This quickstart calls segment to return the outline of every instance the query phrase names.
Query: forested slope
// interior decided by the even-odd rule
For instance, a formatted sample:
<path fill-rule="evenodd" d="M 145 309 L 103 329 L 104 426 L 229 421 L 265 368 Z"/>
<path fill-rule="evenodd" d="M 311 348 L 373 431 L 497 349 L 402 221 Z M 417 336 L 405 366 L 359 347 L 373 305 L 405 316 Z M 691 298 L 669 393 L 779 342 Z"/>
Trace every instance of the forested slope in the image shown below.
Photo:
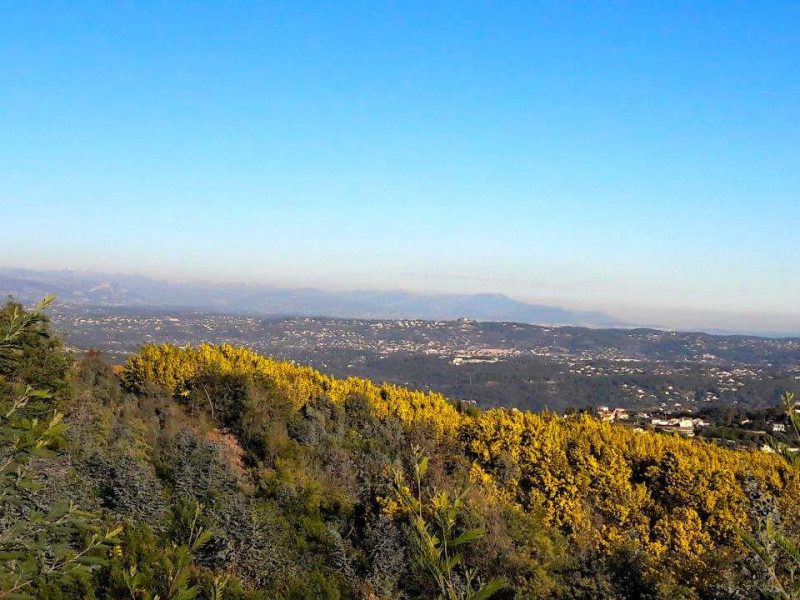
<path fill-rule="evenodd" d="M 741 539 L 744 533 L 758 530 L 768 516 L 791 539 L 796 533 L 800 487 L 796 471 L 774 454 L 723 450 L 711 444 L 623 428 L 580 415 L 567 417 L 499 409 L 484 411 L 450 402 L 442 396 L 356 379 L 333 379 L 310 368 L 279 362 L 233 346 L 146 346 L 123 367 L 115 368 L 93 353 L 72 364 L 40 317 L 21 321 L 19 308 L 9 304 L 0 318 L 3 332 L 20 331 L 1 344 L 0 398 L 3 404 L 3 469 L 0 597 L 173 599 L 180 598 L 449 598 L 768 598 L 769 577 Z M 31 438 L 28 446 L 12 441 Z"/>

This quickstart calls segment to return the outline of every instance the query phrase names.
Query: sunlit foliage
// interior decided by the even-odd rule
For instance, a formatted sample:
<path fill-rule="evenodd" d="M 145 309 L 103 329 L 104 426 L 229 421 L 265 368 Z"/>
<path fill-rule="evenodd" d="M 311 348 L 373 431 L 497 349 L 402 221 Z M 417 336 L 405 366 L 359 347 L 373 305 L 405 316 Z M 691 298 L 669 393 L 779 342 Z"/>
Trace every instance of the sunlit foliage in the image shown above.
<path fill-rule="evenodd" d="M 470 414 L 461 413 L 443 397 L 354 379 L 334 380 L 312 369 L 261 357 L 245 349 L 204 345 L 194 349 L 150 345 L 129 361 L 125 373 L 126 385 L 139 390 L 150 381 L 178 396 L 190 396 L 194 380 L 210 372 L 241 375 L 268 381 L 287 399 L 291 411 L 299 411 L 322 398 L 339 405 L 356 395 L 365 399 L 374 418 L 398 417 L 405 425 L 425 426 L 438 437 L 441 451 L 457 452 L 459 464 L 490 502 L 512 506 L 541 515 L 543 521 L 588 555 L 612 555 L 623 550 L 634 554 L 642 579 L 656 581 L 661 588 L 701 590 L 715 579 L 722 565 L 734 564 L 743 547 L 738 532 L 750 524 L 750 500 L 745 482 L 772 498 L 797 491 L 797 474 L 773 456 L 762 452 L 728 451 L 708 443 L 634 430 L 600 422 L 585 415 L 562 416 L 498 409 Z"/>
<path fill-rule="evenodd" d="M 72 367 L 40 314 L 7 307 L 5 323 L 29 319 L 27 342 L 8 347 L 2 380 L 5 440 L 19 436 L 20 455 L 6 473 L 5 490 L 23 490 L 15 521 L 42 533 L 30 547 L 20 546 L 0 571 L 0 597 L 13 597 L 15 578 L 41 598 L 272 600 L 306 599 L 352 600 L 475 599 L 706 599 L 771 597 L 770 572 L 747 549 L 746 531 L 759 531 L 759 523 L 778 524 L 784 554 L 795 547 L 800 529 L 798 470 L 776 453 L 728 450 L 706 442 L 635 430 L 578 415 L 536 414 L 509 409 L 478 410 L 432 394 L 355 378 L 335 379 L 310 368 L 268 358 L 231 345 L 145 346 L 119 370 L 91 352 Z M 25 504 L 32 502 L 51 507 L 43 518 L 58 522 L 66 513 L 79 529 L 48 528 Z M 42 575 L 56 556 L 75 557 L 72 578 Z M 788 582 L 786 569 L 779 564 L 775 574 Z M 67 500 L 67 514 L 54 499 Z"/>

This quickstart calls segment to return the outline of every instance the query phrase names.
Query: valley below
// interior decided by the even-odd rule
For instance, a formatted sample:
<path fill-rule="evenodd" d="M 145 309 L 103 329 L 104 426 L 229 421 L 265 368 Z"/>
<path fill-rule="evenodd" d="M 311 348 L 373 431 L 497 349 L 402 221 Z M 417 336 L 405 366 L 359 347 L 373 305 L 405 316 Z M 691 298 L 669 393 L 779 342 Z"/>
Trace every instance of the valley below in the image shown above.
<path fill-rule="evenodd" d="M 562 413 L 567 410 L 594 409 L 604 406 L 665 415 L 715 413 L 720 406 L 737 411 L 760 410 L 775 406 L 783 391 L 800 391 L 800 339 L 778 339 L 639 329 L 597 329 L 577 327 L 549 327 L 515 323 L 480 322 L 466 319 L 449 321 L 345 319 L 304 317 L 267 318 L 254 315 L 159 309 L 61 307 L 53 312 L 54 327 L 63 333 L 69 347 L 78 352 L 96 348 L 118 363 L 147 342 L 193 345 L 206 341 L 244 346 L 265 355 L 309 365 L 337 377 L 355 376 L 438 392 L 485 408 L 497 406 Z"/>

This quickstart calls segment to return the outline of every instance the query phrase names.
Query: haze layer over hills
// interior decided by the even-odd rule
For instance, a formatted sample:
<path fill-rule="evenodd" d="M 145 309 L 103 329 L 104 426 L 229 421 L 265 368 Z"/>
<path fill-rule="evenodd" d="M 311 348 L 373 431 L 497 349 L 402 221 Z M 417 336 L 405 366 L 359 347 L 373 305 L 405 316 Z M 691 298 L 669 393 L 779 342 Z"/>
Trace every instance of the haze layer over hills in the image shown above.
<path fill-rule="evenodd" d="M 160 307 L 189 308 L 268 315 L 321 316 L 348 318 L 424 319 L 429 320 L 467 318 L 484 321 L 512 321 L 521 323 L 602 327 L 621 326 L 621 322 L 606 313 L 594 311 L 573 311 L 556 306 L 533 304 L 517 301 L 501 294 L 419 294 L 401 291 L 383 291 L 365 290 L 329 292 L 311 288 L 289 289 L 260 284 L 218 284 L 203 282 L 167 282 L 141 276 L 121 275 L 71 271 L 35 271 L 19 269 L 1 269 L 0 274 L 0 295 L 11 295 L 20 300 L 30 302 L 49 294 L 55 294 L 61 304 L 87 306 Z"/>

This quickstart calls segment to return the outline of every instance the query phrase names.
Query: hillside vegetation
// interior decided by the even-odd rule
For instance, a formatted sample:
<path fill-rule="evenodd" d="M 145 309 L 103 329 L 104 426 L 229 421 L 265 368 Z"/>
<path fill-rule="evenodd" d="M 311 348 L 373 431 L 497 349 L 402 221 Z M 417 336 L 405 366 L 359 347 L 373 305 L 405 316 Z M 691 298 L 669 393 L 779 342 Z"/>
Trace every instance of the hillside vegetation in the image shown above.
<path fill-rule="evenodd" d="M 800 490 L 797 472 L 776 454 L 726 450 L 707 443 L 624 428 L 580 415 L 566 417 L 499 409 L 481 411 L 438 395 L 357 379 L 335 379 L 307 367 L 276 361 L 235 346 L 203 344 L 197 347 L 146 346 L 119 369 L 92 353 L 73 364 L 49 332 L 46 319 L 9 304 L 0 316 L 2 435 L 0 510 L 0 598 L 260 599 L 545 598 L 770 598 L 769 574 L 743 541 L 743 533 L 759 530 L 766 518 L 790 539 L 796 536 Z"/>

